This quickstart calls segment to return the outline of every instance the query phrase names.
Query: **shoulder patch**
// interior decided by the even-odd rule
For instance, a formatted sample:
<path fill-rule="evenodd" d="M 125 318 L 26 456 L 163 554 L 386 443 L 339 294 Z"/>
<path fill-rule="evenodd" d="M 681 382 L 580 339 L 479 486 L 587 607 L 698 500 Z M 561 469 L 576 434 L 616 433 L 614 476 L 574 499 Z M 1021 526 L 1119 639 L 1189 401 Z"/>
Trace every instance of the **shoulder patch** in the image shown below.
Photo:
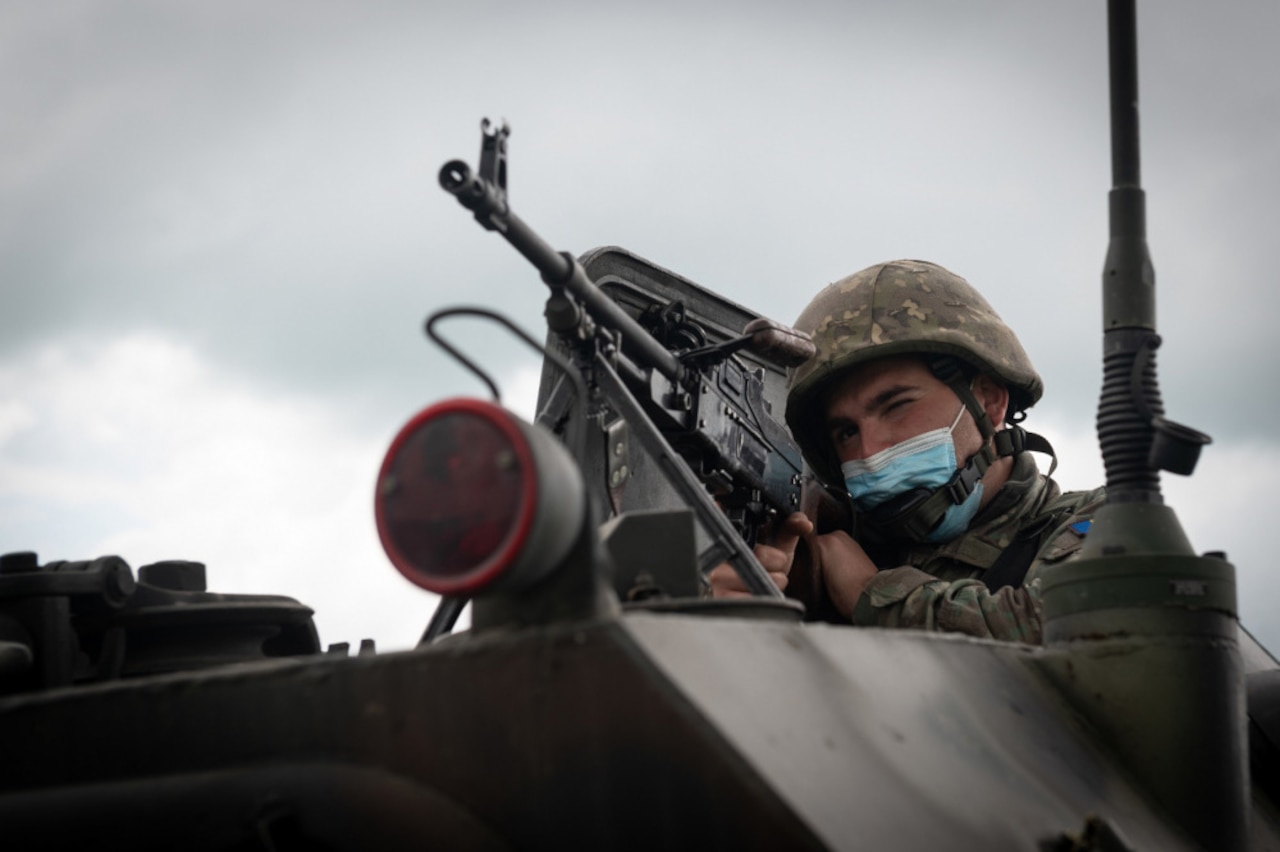
<path fill-rule="evenodd" d="M 1091 491 L 1080 491 L 1064 493 L 1050 503 L 1046 508 L 1047 513 L 1058 514 L 1065 522 L 1050 534 L 1039 555 L 1039 560 L 1048 563 L 1059 562 L 1071 557 L 1080 550 L 1092 525 L 1092 515 L 1105 501 L 1105 488 L 1100 487 Z"/>
<path fill-rule="evenodd" d="M 1064 560 L 1080 550 L 1083 545 L 1083 535 L 1074 530 L 1076 525 L 1072 524 L 1061 529 L 1057 535 L 1051 538 L 1039 555 L 1040 561 L 1051 564 Z"/>
<path fill-rule="evenodd" d="M 1092 518 L 1084 518 L 1065 524 L 1057 529 L 1056 533 L 1052 534 L 1039 554 L 1040 560 L 1046 563 L 1053 563 L 1062 561 L 1078 552 L 1084 544 L 1084 540 L 1092 524 Z"/>

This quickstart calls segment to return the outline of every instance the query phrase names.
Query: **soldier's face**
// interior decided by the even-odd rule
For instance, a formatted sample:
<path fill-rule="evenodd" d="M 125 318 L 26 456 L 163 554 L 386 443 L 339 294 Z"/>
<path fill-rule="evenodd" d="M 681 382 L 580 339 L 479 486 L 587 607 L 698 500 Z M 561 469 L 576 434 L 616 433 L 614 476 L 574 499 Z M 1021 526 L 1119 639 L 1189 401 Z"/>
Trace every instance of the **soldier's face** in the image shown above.
<path fill-rule="evenodd" d="M 826 399 L 826 428 L 840 462 L 866 458 L 903 441 L 934 429 L 950 427 L 962 406 L 961 401 L 949 387 L 934 376 L 919 359 L 908 357 L 878 360 L 850 372 L 833 386 Z M 961 463 L 981 447 L 981 436 L 971 415 L 966 410 L 952 432 L 958 462 Z"/>

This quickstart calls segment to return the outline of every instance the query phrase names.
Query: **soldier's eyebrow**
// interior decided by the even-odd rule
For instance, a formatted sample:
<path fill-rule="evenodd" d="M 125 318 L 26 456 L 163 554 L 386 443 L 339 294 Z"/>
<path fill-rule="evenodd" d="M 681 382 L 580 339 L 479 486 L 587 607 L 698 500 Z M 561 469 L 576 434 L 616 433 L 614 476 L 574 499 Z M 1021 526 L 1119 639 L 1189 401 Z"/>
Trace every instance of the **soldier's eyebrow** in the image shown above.
<path fill-rule="evenodd" d="M 885 389 L 875 395 L 869 402 L 866 410 L 873 413 L 882 409 L 900 395 L 905 392 L 909 392 L 915 390 L 916 386 L 906 383 L 901 384 L 896 384 Z"/>
<path fill-rule="evenodd" d="M 869 400 L 862 412 L 868 414 L 878 413 L 902 394 L 918 390 L 916 385 L 909 383 L 898 383 L 882 390 Z M 826 428 L 830 432 L 850 426 L 856 426 L 855 420 L 849 416 L 839 414 L 828 416 L 825 421 Z"/>

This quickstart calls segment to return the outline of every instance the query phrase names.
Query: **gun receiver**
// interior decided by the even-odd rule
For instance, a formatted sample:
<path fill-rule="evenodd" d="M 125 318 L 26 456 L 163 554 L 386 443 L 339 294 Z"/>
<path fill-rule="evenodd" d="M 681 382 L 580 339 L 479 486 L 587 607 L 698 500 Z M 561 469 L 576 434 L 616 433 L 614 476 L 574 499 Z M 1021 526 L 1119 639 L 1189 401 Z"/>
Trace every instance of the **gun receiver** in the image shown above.
<path fill-rule="evenodd" d="M 762 396 L 763 376 L 734 355 L 744 349 L 777 366 L 795 366 L 814 354 L 808 336 L 763 318 L 750 322 L 735 339 L 709 344 L 695 327 L 691 334 L 669 333 L 672 328 L 688 330 L 679 301 L 637 319 L 601 291 L 571 254 L 556 251 L 511 211 L 506 194 L 506 148 L 509 126 L 483 121 L 479 174 L 459 159 L 448 162 L 440 170 L 439 181 L 486 229 L 498 232 L 537 268 L 552 292 L 547 309 L 548 325 L 568 345 L 576 365 L 635 431 L 643 447 L 694 510 L 714 542 L 699 562 L 704 569 L 727 559 L 755 594 L 781 596 L 748 547 L 759 527 L 777 514 L 799 510 L 802 467 L 800 453 L 784 427 L 772 417 Z"/>

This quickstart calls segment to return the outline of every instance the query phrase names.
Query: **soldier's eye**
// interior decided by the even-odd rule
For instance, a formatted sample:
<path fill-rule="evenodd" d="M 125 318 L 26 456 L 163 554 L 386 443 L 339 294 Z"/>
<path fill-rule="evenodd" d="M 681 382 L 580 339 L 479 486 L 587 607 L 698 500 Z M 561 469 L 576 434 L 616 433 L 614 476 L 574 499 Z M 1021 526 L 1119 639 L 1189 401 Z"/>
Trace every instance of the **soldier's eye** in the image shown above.
<path fill-rule="evenodd" d="M 856 426 L 850 424 L 836 427 L 832 430 L 832 439 L 834 443 L 839 444 L 852 439 L 857 435 L 858 431 Z"/>

